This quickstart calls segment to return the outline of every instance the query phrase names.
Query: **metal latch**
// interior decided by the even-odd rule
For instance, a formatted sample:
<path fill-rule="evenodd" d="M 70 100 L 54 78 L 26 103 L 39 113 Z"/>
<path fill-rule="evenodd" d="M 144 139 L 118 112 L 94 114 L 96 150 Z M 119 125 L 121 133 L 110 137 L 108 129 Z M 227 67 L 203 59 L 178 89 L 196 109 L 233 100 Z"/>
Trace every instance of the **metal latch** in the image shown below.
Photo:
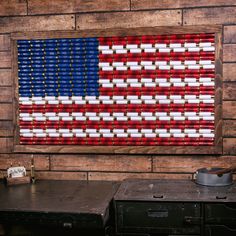
<path fill-rule="evenodd" d="M 202 217 L 197 217 L 185 216 L 184 218 L 184 222 L 188 224 L 194 225 L 198 225 L 201 224 Z"/>
<path fill-rule="evenodd" d="M 63 227 L 66 228 L 71 229 L 73 226 L 74 225 L 70 222 L 63 222 Z"/>

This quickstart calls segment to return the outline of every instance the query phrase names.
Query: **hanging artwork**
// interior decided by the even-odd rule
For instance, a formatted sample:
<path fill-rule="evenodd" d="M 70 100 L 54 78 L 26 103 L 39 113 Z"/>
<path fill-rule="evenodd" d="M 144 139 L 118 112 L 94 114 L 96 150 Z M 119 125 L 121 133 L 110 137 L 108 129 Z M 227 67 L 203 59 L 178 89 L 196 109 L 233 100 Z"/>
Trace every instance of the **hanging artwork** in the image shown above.
<path fill-rule="evenodd" d="M 215 109 L 214 101 L 215 91 L 215 34 L 202 33 L 195 34 L 146 35 L 138 36 L 112 37 L 91 37 L 77 38 L 17 40 L 18 54 L 19 112 L 19 122 L 20 144 L 43 144 L 123 146 L 135 145 L 142 146 L 165 146 L 214 145 L 215 129 L 214 115 Z"/>

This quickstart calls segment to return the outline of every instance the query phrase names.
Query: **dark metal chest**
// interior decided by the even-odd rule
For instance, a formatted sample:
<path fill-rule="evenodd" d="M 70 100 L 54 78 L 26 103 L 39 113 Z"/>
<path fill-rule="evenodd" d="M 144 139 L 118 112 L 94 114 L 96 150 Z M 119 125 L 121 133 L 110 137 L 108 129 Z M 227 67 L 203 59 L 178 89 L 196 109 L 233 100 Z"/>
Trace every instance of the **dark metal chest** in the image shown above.
<path fill-rule="evenodd" d="M 228 187 L 222 187 L 218 188 L 212 187 L 211 188 L 197 185 L 191 181 L 155 180 L 128 180 L 122 183 L 114 198 L 115 205 L 116 229 L 118 235 L 158 235 L 165 236 L 178 235 L 185 236 L 190 235 L 213 236 L 223 235 L 232 236 L 236 236 L 236 187 L 232 185 Z"/>

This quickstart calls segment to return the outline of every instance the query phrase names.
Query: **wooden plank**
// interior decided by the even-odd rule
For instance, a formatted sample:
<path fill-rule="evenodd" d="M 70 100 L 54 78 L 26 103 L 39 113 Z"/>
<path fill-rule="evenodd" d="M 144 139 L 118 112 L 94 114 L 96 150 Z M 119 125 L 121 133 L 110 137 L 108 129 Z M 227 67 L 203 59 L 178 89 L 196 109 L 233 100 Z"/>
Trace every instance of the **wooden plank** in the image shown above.
<path fill-rule="evenodd" d="M 236 63 L 226 63 L 224 64 L 223 65 L 223 80 L 226 81 L 235 81 L 236 83 Z"/>
<path fill-rule="evenodd" d="M 30 15 L 41 14 L 55 14 L 68 13 L 89 12 L 110 11 L 130 10 L 130 4 L 129 0 L 98 0 L 94 1 L 88 0 L 74 0 L 70 1 L 64 0 L 56 0 L 52 1 L 44 0 L 29 0 L 28 3 L 28 14 Z"/>
<path fill-rule="evenodd" d="M 100 154 L 108 153 L 117 154 L 158 154 L 156 153 L 163 154 L 185 154 L 186 152 L 189 154 L 221 154 L 221 150 L 217 149 L 213 146 L 168 146 L 168 148 L 165 146 L 88 146 L 66 145 L 14 145 L 14 152 L 21 153 L 82 153 L 93 154 L 91 153 Z"/>
<path fill-rule="evenodd" d="M 215 105 L 215 139 L 214 144 L 217 151 L 218 149 L 218 153 L 222 153 L 222 82 L 223 84 L 222 79 L 223 74 L 222 63 L 222 37 L 221 33 L 216 33 L 215 36 L 215 48 L 216 46 L 215 55 L 215 97 L 214 101 Z"/>
<path fill-rule="evenodd" d="M 104 13 L 80 14 L 76 15 L 76 29 L 97 29 L 120 28 L 144 27 L 146 26 L 150 27 L 161 26 L 176 26 L 181 25 L 182 19 L 182 15 L 181 11 L 177 10 L 166 10 L 164 11 L 156 11 L 126 12 Z"/>
<path fill-rule="evenodd" d="M 236 23 L 236 7 L 213 7 L 211 8 L 203 8 L 187 9 L 183 10 L 183 25 L 203 25 L 207 23 L 208 24 L 232 24 Z"/>
<path fill-rule="evenodd" d="M 71 30 L 75 29 L 75 19 L 74 15 L 70 14 L 71 15 L 57 15 L 41 16 L 37 16 L 15 17 L 4 17 L 0 18 L 0 32 L 3 33 L 15 32 L 24 31 L 43 31 L 64 30 Z"/>
<path fill-rule="evenodd" d="M 215 6 L 236 5 L 236 2 L 233 0 L 226 0 L 228 1 L 220 0 L 209 1 L 201 0 L 196 1 L 194 0 L 183 0 L 179 1 L 167 0 L 163 1 L 151 0 L 131 0 L 131 10 L 153 9 L 165 9 L 172 8 L 170 9 L 177 8 L 186 8 L 190 7 L 190 8 L 194 7 L 211 6 Z"/>
<path fill-rule="evenodd" d="M 224 43 L 236 43 L 236 25 L 232 25 L 230 26 L 224 26 Z"/>
<path fill-rule="evenodd" d="M 11 69 L 0 69 L 0 86 L 12 86 L 11 71 Z"/>
<path fill-rule="evenodd" d="M 31 159 L 33 155 L 34 161 L 35 170 L 49 170 L 49 155 L 42 155 L 32 154 L 34 155 L 26 154 L 0 154 L 0 169 L 6 169 L 10 167 L 11 166 L 23 166 L 28 170 L 30 170 L 31 166 Z"/>
<path fill-rule="evenodd" d="M 105 172 L 89 172 L 88 176 L 88 180 L 102 180 L 119 181 L 123 181 L 124 179 L 131 178 L 150 179 L 189 179 L 191 178 L 191 174 L 187 173 L 175 174 L 177 173 L 123 173 Z"/>
<path fill-rule="evenodd" d="M 236 138 L 224 138 L 223 141 L 223 153 L 226 155 L 235 155 L 236 153 Z"/>
<path fill-rule="evenodd" d="M 12 104 L 6 103 L 8 104 L 2 103 L 0 105 L 0 120 L 12 120 L 13 118 Z"/>
<path fill-rule="evenodd" d="M 202 26 L 198 26 L 194 27 L 190 26 L 185 26 L 179 27 L 173 26 L 147 27 L 125 28 L 99 29 L 91 29 L 87 30 L 85 29 L 74 31 L 53 31 L 47 32 L 49 31 L 29 32 L 19 32 L 11 33 L 11 37 L 13 40 L 26 39 L 36 39 L 41 38 L 39 39 L 58 38 L 67 38 L 86 37 L 113 36 L 117 36 L 134 35 L 132 36 L 145 35 L 161 34 L 164 35 L 174 34 L 197 33 L 220 33 L 222 30 L 222 26 L 218 25 L 206 25 Z"/>
<path fill-rule="evenodd" d="M 223 118 L 226 119 L 236 119 L 236 101 L 224 101 L 223 104 Z"/>
<path fill-rule="evenodd" d="M 39 171 L 35 173 L 36 179 L 37 182 L 37 179 L 57 180 L 87 180 L 87 173 L 85 172 L 62 172 L 44 171 Z"/>
<path fill-rule="evenodd" d="M 12 100 L 12 87 L 0 87 L 0 102 L 12 102 L 13 98 Z"/>
<path fill-rule="evenodd" d="M 10 35 L 8 34 L 2 34 L 4 35 L 0 35 L 0 51 L 9 51 L 10 49 Z"/>
<path fill-rule="evenodd" d="M 236 60 L 236 44 L 227 44 L 223 46 L 223 61 L 226 62 L 235 62 Z"/>
<path fill-rule="evenodd" d="M 17 53 L 17 40 L 13 40 L 12 38 L 11 42 L 13 66 L 12 71 L 12 76 L 14 88 L 13 99 L 13 108 L 14 112 L 13 117 L 13 124 L 14 140 L 13 145 L 19 144 L 20 133 L 19 130 L 20 128 L 18 116 L 19 112 L 19 102 L 18 104 L 19 98 L 19 93 L 18 82 L 19 84 L 18 77 L 18 72 Z"/>
<path fill-rule="evenodd" d="M 13 125 L 11 121 L 0 121 L 0 137 L 13 137 Z"/>
<path fill-rule="evenodd" d="M 13 146 L 13 138 L 7 138 L 3 137 L 5 138 L 0 138 L 0 153 L 8 153 L 12 152 Z"/>
<path fill-rule="evenodd" d="M 227 167 L 231 166 L 232 163 L 236 164 L 236 158 L 225 156 L 218 157 L 210 156 L 155 156 L 157 157 L 153 157 L 153 172 L 181 172 L 179 173 L 188 172 L 194 172 L 198 169 L 200 168 L 219 167 Z"/>
<path fill-rule="evenodd" d="M 147 172 L 151 171 L 151 157 L 130 156 L 126 156 L 96 155 L 88 155 L 84 156 L 76 155 L 52 155 L 50 159 L 51 166 L 51 170 L 64 170 L 69 171 L 69 170 L 92 171 L 109 171 L 111 170 L 125 172 L 125 171 L 142 172 Z"/>
<path fill-rule="evenodd" d="M 226 137 L 236 137 L 236 121 L 234 120 L 224 120 L 223 125 L 223 136 Z"/>
<path fill-rule="evenodd" d="M 0 51 L 0 63 L 1 61 L 0 66 L 0 68 L 10 68 L 11 66 L 11 56 L 10 51 Z M 0 19 L 1 21 L 1 17 Z"/>
<path fill-rule="evenodd" d="M 25 0 L 9 0 L 11 1 L 6 0 L 2 0 L 0 6 L 0 16 L 6 16 L 23 15 L 27 15 L 27 1 Z"/>
<path fill-rule="evenodd" d="M 228 83 L 224 83 L 223 86 L 223 99 L 226 100 L 236 100 L 236 83 L 234 82 L 226 82 Z"/>

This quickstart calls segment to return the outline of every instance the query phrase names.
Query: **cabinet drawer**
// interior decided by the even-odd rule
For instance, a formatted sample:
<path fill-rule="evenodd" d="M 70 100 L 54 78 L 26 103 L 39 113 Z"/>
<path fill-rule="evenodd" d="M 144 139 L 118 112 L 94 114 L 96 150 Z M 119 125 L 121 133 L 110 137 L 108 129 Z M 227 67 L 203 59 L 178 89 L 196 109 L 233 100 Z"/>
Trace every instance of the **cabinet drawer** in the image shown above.
<path fill-rule="evenodd" d="M 117 232 L 145 232 L 152 233 L 184 235 L 185 234 L 200 234 L 200 205 L 192 203 L 180 203 L 140 202 L 128 202 L 116 201 L 116 214 Z"/>
<path fill-rule="evenodd" d="M 206 225 L 205 228 L 205 236 L 235 236 L 236 234 L 236 229 L 231 228 L 224 225 Z"/>
<path fill-rule="evenodd" d="M 213 204 L 205 204 L 205 221 L 206 223 L 210 223 L 224 225 L 236 225 L 236 203 L 219 203 L 215 204 L 211 203 Z"/>
<path fill-rule="evenodd" d="M 159 236 L 159 235 L 160 234 L 156 235 L 158 234 L 154 234 L 144 233 L 145 234 L 141 233 L 136 234 L 138 233 L 122 233 L 120 234 L 116 234 L 116 236 Z M 198 235 L 193 234 L 195 235 L 190 234 L 192 235 L 187 234 L 189 235 L 176 234 L 178 235 L 174 234 L 176 235 L 173 234 L 163 235 L 164 234 L 160 235 L 161 236 L 202 236 L 198 234 Z"/>

